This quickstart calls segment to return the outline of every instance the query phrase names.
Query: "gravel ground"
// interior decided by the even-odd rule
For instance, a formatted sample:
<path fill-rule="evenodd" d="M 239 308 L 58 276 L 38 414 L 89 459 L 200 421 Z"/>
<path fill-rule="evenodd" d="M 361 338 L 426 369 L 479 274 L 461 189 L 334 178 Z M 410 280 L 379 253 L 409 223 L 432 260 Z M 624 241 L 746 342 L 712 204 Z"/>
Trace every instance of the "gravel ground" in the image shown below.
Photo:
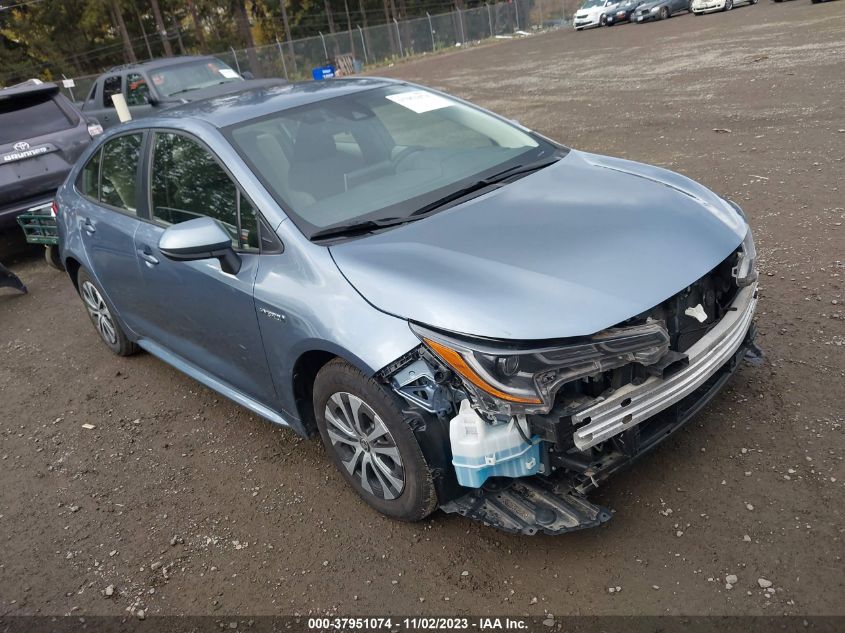
<path fill-rule="evenodd" d="M 845 370 L 845 197 L 845 3 L 764 2 L 703 18 L 683 15 L 661 23 L 548 34 L 395 65 L 384 73 L 434 85 L 489 107 L 575 147 L 663 165 L 689 175 L 742 203 L 755 229 L 761 260 L 760 344 L 768 356 L 763 366 L 747 365 L 688 428 L 598 492 L 596 499 L 617 513 L 605 527 L 559 537 L 518 537 L 439 513 L 420 525 L 395 523 L 364 507 L 331 468 L 320 444 L 264 422 L 151 357 L 115 358 L 99 343 L 67 278 L 31 255 L 12 265 L 31 287 L 28 297 L 0 289 L 0 614 L 229 614 L 400 613 L 517 614 L 845 614 L 843 560 L 843 402 Z"/>

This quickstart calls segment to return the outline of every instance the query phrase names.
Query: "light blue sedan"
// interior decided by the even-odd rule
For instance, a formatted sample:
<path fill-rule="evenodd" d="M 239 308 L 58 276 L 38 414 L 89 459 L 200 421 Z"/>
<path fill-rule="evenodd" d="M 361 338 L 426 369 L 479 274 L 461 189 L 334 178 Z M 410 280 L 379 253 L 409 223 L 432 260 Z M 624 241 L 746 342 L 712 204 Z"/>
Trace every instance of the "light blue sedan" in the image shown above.
<path fill-rule="evenodd" d="M 571 150 L 506 119 L 442 93 L 406 83 L 379 79 L 351 79 L 250 89 L 192 103 L 110 130 L 85 153 L 57 194 L 61 258 L 102 341 L 118 356 L 145 350 L 265 418 L 307 436 L 319 434 L 339 472 L 367 503 L 391 517 L 418 521 L 439 507 L 509 531 L 558 533 L 601 524 L 611 514 L 585 497 L 599 482 L 676 431 L 721 387 L 753 344 L 756 291 L 755 248 L 742 210 L 687 178 L 656 167 Z"/>

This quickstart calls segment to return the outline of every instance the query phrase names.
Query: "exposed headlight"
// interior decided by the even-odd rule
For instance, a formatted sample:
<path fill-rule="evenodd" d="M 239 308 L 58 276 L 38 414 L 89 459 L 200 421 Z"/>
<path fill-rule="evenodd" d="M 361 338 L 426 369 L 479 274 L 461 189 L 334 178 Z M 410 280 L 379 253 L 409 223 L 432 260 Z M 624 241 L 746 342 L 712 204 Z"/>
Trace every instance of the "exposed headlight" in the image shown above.
<path fill-rule="evenodd" d="M 740 206 L 731 200 L 725 200 L 742 218 L 746 222 L 747 228 L 746 234 L 740 247 L 737 263 L 732 272 L 739 287 L 743 287 L 753 284 L 758 278 L 758 272 L 756 268 L 756 261 L 757 255 L 752 232 L 746 216 L 744 212 Z"/>
<path fill-rule="evenodd" d="M 541 346 L 535 346 L 448 335 L 414 324 L 410 326 L 430 351 L 455 372 L 483 410 L 493 413 L 512 415 L 519 413 L 547 413 L 553 405 L 555 394 L 565 383 L 633 362 L 649 365 L 656 362 L 665 355 L 669 348 L 669 336 L 663 323 L 651 322 L 642 325 L 609 329 L 592 336 L 574 339 L 569 343 Z"/>
<path fill-rule="evenodd" d="M 756 268 L 756 259 L 757 255 L 752 233 L 750 226 L 741 245 L 740 251 L 738 255 L 737 263 L 732 272 L 739 287 L 744 287 L 753 284 L 758 278 L 758 272 Z"/>
<path fill-rule="evenodd" d="M 650 9 L 650 12 L 657 12 L 662 7 L 654 7 Z"/>

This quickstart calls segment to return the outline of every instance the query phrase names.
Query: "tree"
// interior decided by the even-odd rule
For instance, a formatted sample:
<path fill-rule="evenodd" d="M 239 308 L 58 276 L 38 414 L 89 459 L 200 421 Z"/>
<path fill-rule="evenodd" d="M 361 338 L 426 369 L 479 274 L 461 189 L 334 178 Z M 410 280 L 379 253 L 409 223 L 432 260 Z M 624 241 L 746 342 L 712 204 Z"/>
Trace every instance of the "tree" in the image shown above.
<path fill-rule="evenodd" d="M 242 40 L 245 44 L 251 72 L 260 75 L 262 74 L 259 60 L 255 48 L 255 42 L 253 37 L 248 15 L 245 4 L 245 0 L 230 0 L 230 4 L 234 14 Z"/>
<path fill-rule="evenodd" d="M 159 0 L 150 0 L 154 15 L 157 29 L 163 45 L 165 55 L 168 57 L 172 57 L 173 53 L 171 45 L 169 40 L 159 4 Z"/>
<path fill-rule="evenodd" d="M 117 25 L 123 41 L 123 44 L 128 63 L 136 63 L 137 59 L 122 14 L 120 3 L 116 0 L 112 0 L 111 5 L 111 10 L 113 18 Z"/>

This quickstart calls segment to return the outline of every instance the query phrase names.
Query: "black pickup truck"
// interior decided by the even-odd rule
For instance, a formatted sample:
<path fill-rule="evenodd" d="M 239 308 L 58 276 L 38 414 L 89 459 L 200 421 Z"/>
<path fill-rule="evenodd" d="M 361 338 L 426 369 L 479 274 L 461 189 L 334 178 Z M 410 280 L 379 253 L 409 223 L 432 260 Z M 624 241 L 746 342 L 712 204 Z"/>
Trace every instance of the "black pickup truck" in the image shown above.
<path fill-rule="evenodd" d="M 0 90 L 0 230 L 16 225 L 16 217 L 30 208 L 50 203 L 57 189 L 65 179 L 72 166 L 94 137 L 103 131 L 97 121 L 82 114 L 71 101 L 61 94 L 56 84 L 31 80 L 25 83 Z"/>
<path fill-rule="evenodd" d="M 275 85 L 286 82 L 280 79 L 254 80 L 249 73 L 240 74 L 220 60 L 212 56 L 177 56 L 115 67 L 104 73 L 97 78 L 81 106 L 84 113 L 96 117 L 105 129 L 120 122 L 112 100 L 114 94 L 123 94 L 132 118 L 138 118 L 151 115 L 162 108 L 242 90 L 250 85 L 259 86 Z"/>

